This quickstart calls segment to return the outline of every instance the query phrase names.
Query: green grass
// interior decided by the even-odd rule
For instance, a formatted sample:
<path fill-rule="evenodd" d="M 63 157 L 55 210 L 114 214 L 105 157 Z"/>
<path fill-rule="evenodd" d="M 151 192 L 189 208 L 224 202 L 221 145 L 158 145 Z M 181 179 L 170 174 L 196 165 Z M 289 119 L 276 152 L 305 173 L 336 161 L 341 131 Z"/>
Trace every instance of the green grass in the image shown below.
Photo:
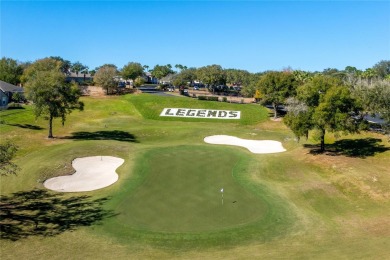
<path fill-rule="evenodd" d="M 151 95 L 146 95 L 144 96 L 128 96 L 127 99 L 133 103 L 137 109 L 143 116 L 143 118 L 167 121 L 201 122 L 210 121 L 216 123 L 222 123 L 225 121 L 242 124 L 243 125 L 253 124 L 267 120 L 268 111 L 264 108 L 254 104 L 247 105 L 239 104 L 232 104 L 224 102 L 210 101 L 203 101 L 196 99 L 181 97 L 168 98 Z M 206 109 L 231 110 L 241 111 L 241 120 L 231 120 L 209 119 L 189 118 L 167 117 L 160 117 L 160 114 L 164 108 L 183 108 Z"/>
<path fill-rule="evenodd" d="M 135 229 L 142 229 L 161 232 L 194 232 L 211 231 L 234 227 L 238 225 L 244 225 L 260 220 L 268 210 L 265 204 L 261 199 L 256 197 L 235 181 L 233 177 L 235 165 L 239 163 L 240 158 L 224 149 L 190 146 L 155 149 L 146 154 L 139 162 L 142 166 L 134 169 L 145 176 L 140 186 L 132 191 L 125 197 L 118 207 L 119 216 L 118 221 Z M 225 190 L 224 205 L 222 202 L 220 188 Z"/>
<path fill-rule="evenodd" d="M 1 141 L 9 139 L 20 147 L 15 160 L 21 170 L 17 176 L 1 176 L 0 187 L 3 202 L 13 198 L 12 206 L 23 205 L 19 215 L 14 212 L 14 221 L 39 215 L 39 229 L 34 229 L 32 220 L 16 225 L 15 233 L 21 227 L 26 237 L 15 240 L 0 239 L 0 259 L 110 259 L 114 254 L 116 259 L 191 259 L 251 258 L 284 259 L 390 259 L 390 174 L 390 145 L 387 139 L 377 134 L 367 133 L 343 137 L 337 140 L 327 133 L 328 153 L 320 155 L 309 152 L 315 142 L 311 138 L 299 144 L 293 141 L 293 134 L 281 123 L 267 120 L 267 110 L 258 106 L 205 101 L 179 97 L 161 97 L 143 94 L 103 98 L 83 98 L 86 111 L 75 111 L 68 116 L 64 127 L 55 119 L 54 134 L 57 138 L 52 140 L 47 139 L 47 121 L 41 118 L 35 119 L 30 106 L 16 110 L 0 111 L 1 122 L 0 129 Z M 42 183 L 46 178 L 72 173 L 71 162 L 74 158 L 95 155 L 112 155 L 125 159 L 125 163 L 118 169 L 119 181 L 110 187 L 92 192 L 63 194 L 49 192 L 41 201 L 34 190 L 44 190 Z M 209 145 L 203 142 L 204 136 L 226 134 L 248 139 L 281 141 L 288 151 L 279 154 L 255 155 L 241 147 Z M 158 116 L 164 107 L 172 107 L 241 110 L 242 121 L 226 120 L 163 118 Z M 72 226 L 58 231 L 49 221 L 55 217 L 67 221 Z M 101 205 L 95 205 L 93 212 L 85 206 L 88 200 L 95 200 L 103 199 Z M 44 202 L 50 200 L 62 210 L 47 210 Z M 44 228 L 58 232 L 51 235 L 42 236 Z M 223 207 L 220 190 L 225 189 Z M 73 216 L 67 214 L 63 207 L 68 207 Z"/>
<path fill-rule="evenodd" d="M 122 185 L 130 188 L 125 191 L 116 200 L 116 212 L 120 215 L 104 228 L 117 234 L 120 229 L 121 236 L 126 238 L 138 236 L 145 240 L 158 244 L 173 244 L 177 247 L 183 247 L 193 243 L 208 245 L 239 243 L 255 237 L 268 240 L 283 233 L 287 233 L 294 218 L 292 213 L 287 217 L 287 206 L 283 204 L 277 196 L 264 187 L 257 185 L 253 186 L 248 180 L 246 175 L 247 160 L 242 153 L 225 148 L 204 146 L 177 146 L 150 150 L 142 155 L 137 161 L 135 169 L 135 180 L 131 179 Z M 223 205 L 220 188 L 224 189 Z"/>

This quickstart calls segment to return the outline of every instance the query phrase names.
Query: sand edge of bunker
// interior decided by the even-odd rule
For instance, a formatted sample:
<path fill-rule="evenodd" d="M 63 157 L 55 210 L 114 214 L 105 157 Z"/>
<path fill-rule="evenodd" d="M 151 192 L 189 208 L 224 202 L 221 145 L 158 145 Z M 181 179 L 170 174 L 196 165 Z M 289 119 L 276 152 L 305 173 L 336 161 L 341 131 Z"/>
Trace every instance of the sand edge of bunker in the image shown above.
<path fill-rule="evenodd" d="M 209 136 L 204 138 L 204 142 L 211 144 L 230 145 L 234 146 L 238 146 L 246 148 L 251 152 L 256 154 L 260 154 L 279 153 L 287 150 L 282 146 L 281 142 L 272 140 L 256 140 L 242 139 L 237 137 L 226 135 L 215 135 Z"/>
<path fill-rule="evenodd" d="M 81 192 L 97 190 L 107 187 L 115 183 L 119 178 L 119 177 L 115 170 L 124 163 L 124 159 L 111 156 L 92 156 L 88 157 L 77 158 L 72 161 L 72 166 L 76 171 L 74 174 L 65 176 L 60 176 L 48 179 L 43 183 L 44 187 L 51 190 L 59 192 Z"/>

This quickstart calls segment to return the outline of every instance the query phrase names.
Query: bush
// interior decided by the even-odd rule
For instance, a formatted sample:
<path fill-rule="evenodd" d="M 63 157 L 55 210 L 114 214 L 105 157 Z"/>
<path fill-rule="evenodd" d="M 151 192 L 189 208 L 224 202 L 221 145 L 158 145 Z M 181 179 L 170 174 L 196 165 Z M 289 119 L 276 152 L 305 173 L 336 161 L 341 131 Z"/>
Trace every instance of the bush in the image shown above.
<path fill-rule="evenodd" d="M 198 96 L 198 100 L 202 100 L 213 101 L 218 101 L 218 97 L 210 96 Z"/>
<path fill-rule="evenodd" d="M 223 97 L 222 100 L 223 102 L 227 102 L 227 97 Z"/>
<path fill-rule="evenodd" d="M 21 104 L 20 103 L 16 103 L 12 102 L 13 103 L 9 103 L 7 107 L 9 108 L 7 109 L 19 109 L 23 108 Z"/>
<path fill-rule="evenodd" d="M 218 97 L 210 96 L 206 98 L 208 99 L 206 100 L 213 101 L 218 101 Z"/>

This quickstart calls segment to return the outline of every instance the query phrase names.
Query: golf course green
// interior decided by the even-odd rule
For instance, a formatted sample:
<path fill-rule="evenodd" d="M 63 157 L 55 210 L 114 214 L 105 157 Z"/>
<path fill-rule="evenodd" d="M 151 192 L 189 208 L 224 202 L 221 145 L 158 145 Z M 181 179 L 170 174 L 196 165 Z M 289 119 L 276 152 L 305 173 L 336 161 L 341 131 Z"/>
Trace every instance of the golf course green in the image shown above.
<path fill-rule="evenodd" d="M 203 146 L 181 146 L 154 150 L 145 155 L 141 164 L 149 166 L 139 170 L 145 177 L 139 187 L 129 193 L 123 200 L 118 209 L 120 223 L 136 228 L 162 232 L 197 232 L 221 230 L 247 224 L 261 220 L 268 211 L 267 205 L 262 200 L 251 193 L 238 183 L 234 178 L 234 169 L 240 158 L 234 153 L 221 149 L 211 148 Z"/>

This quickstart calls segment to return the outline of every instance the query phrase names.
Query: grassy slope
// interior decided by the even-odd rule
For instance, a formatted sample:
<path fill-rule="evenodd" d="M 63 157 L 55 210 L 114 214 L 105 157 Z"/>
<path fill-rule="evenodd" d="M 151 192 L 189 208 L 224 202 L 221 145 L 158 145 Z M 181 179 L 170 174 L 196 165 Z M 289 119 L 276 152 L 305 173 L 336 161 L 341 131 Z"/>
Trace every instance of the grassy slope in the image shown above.
<path fill-rule="evenodd" d="M 390 166 L 390 150 L 371 148 L 378 153 L 369 156 L 327 155 L 310 155 L 307 150 L 293 143 L 291 133 L 279 122 L 265 122 L 258 118 L 241 125 L 233 122 L 215 122 L 192 120 L 169 121 L 143 120 L 141 114 L 153 119 L 161 107 L 185 107 L 190 106 L 196 108 L 215 108 L 216 104 L 193 103 L 187 99 L 176 98 L 173 105 L 165 99 L 155 100 L 151 97 L 143 95 L 100 99 L 86 98 L 86 111 L 72 113 L 63 128 L 56 122 L 53 134 L 64 137 L 76 132 L 105 132 L 101 141 L 102 135 L 87 135 L 88 140 L 74 139 L 46 140 L 47 131 L 46 122 L 41 119 L 35 120 L 30 109 L 0 112 L 1 119 L 7 123 L 0 125 L 0 137 L 13 139 L 21 148 L 16 161 L 22 169 L 18 176 L 1 177 L 1 194 L 42 187 L 42 179 L 70 171 L 70 160 L 75 157 L 99 154 L 116 155 L 126 159 L 126 163 L 119 169 L 120 179 L 118 185 L 87 194 L 97 198 L 111 196 L 121 197 L 124 193 L 125 184 L 134 177 L 132 173 L 136 156 L 156 147 L 166 147 L 185 144 L 198 145 L 205 136 L 213 134 L 230 134 L 245 138 L 281 140 L 288 149 L 287 153 L 275 155 L 252 155 L 241 148 L 234 148 L 252 158 L 247 175 L 243 180 L 255 191 L 259 184 L 270 189 L 284 203 L 288 203 L 290 210 L 298 219 L 288 233 L 270 240 L 258 239 L 243 241 L 236 246 L 222 243 L 213 247 L 206 247 L 195 240 L 191 246 L 180 249 L 156 244 L 137 236 L 125 239 L 106 234 L 105 225 L 80 228 L 73 232 L 66 232 L 57 236 L 44 238 L 35 236 L 13 242 L 1 239 L 1 259 L 61 259 L 74 257 L 90 259 L 115 257 L 120 259 L 137 258 L 182 258 L 251 258 L 255 257 L 280 258 L 348 258 L 384 259 L 390 257 L 390 213 L 389 196 L 390 176 L 388 170 Z M 129 141 L 126 134 L 122 141 L 117 141 L 118 131 L 132 135 L 136 142 Z M 244 110 L 247 106 L 223 104 L 227 110 Z M 382 138 L 376 135 L 364 134 L 353 138 Z M 389 142 L 382 139 L 379 144 L 389 148 Z M 113 205 L 117 202 L 112 198 Z"/>

